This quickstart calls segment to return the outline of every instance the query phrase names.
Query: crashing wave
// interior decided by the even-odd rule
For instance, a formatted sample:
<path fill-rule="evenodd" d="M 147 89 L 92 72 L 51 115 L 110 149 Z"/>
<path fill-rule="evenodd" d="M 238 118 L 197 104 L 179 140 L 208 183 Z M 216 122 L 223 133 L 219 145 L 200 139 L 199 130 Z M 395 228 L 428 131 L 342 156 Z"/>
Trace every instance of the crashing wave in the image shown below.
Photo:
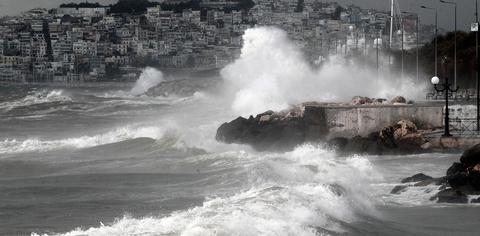
<path fill-rule="evenodd" d="M 175 212 L 163 217 L 149 217 L 137 219 L 129 217 L 122 218 L 110 225 L 103 225 L 86 229 L 79 228 L 64 234 L 57 234 L 67 236 L 82 235 L 217 235 L 318 235 L 327 232 L 335 232 L 342 233 L 348 231 L 342 227 L 343 223 L 351 223 L 359 220 L 359 215 L 378 215 L 373 206 L 375 201 L 369 195 L 368 183 L 380 179 L 370 162 L 365 158 L 353 157 L 342 160 L 338 160 L 333 152 L 309 145 L 304 145 L 289 153 L 260 155 L 261 154 L 230 153 L 229 155 L 241 155 L 241 159 L 229 158 L 229 163 L 235 162 L 244 169 L 247 178 L 243 179 L 247 187 L 234 194 L 227 196 L 212 195 L 200 206 Z M 227 159 L 224 155 L 212 154 L 211 158 Z"/>
<path fill-rule="evenodd" d="M 10 102 L 5 102 L 0 104 L 0 109 L 8 111 L 20 107 L 24 107 L 41 104 L 57 102 L 71 102 L 72 98 L 65 94 L 63 90 L 50 90 L 52 91 L 45 90 L 41 90 L 43 91 L 36 92 L 32 94 L 29 94 L 22 99 Z"/>
<path fill-rule="evenodd" d="M 8 154 L 30 152 L 41 152 L 69 148 L 86 148 L 106 144 L 119 142 L 131 139 L 142 138 L 160 139 L 167 129 L 155 126 L 143 126 L 139 127 L 135 126 L 126 126 L 101 134 L 90 136 L 85 136 L 70 138 L 55 140 L 45 140 L 34 138 L 24 140 L 8 139 L 0 142 L 0 154 Z"/>
<path fill-rule="evenodd" d="M 245 31 L 243 38 L 244 44 L 241 50 L 240 58 L 223 69 L 221 73 L 230 87 L 233 98 L 232 110 L 239 115 L 257 114 L 267 110 L 282 110 L 293 104 L 298 104 L 309 101 L 334 102 L 348 101 L 354 96 L 358 95 L 390 98 L 395 96 L 402 95 L 410 99 L 418 98 L 423 96 L 422 84 L 415 82 L 410 78 L 399 79 L 397 74 L 383 73 L 379 79 L 376 69 L 366 67 L 354 61 L 350 61 L 338 56 L 332 56 L 320 68 L 314 68 L 305 60 L 301 50 L 289 39 L 286 31 L 273 27 L 255 27 Z"/>
<path fill-rule="evenodd" d="M 141 95 L 145 93 L 149 89 L 159 84 L 164 81 L 164 77 L 162 72 L 154 68 L 148 67 L 142 71 L 142 72 L 134 87 L 131 89 L 130 93 L 133 95 Z"/>

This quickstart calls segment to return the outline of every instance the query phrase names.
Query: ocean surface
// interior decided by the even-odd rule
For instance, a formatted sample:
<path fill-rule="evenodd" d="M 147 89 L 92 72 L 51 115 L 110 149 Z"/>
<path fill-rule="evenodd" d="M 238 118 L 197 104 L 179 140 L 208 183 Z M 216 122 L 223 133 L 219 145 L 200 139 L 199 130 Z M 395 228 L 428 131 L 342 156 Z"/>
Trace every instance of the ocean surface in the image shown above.
<path fill-rule="evenodd" d="M 0 90 L 0 235 L 143 235 L 374 235 L 479 235 L 480 209 L 477 205 L 455 205 L 434 203 L 428 199 L 439 191 L 433 186 L 411 188 L 400 195 L 391 195 L 390 190 L 404 178 L 420 172 L 437 177 L 442 176 L 450 164 L 459 158 L 459 154 L 427 154 L 407 156 L 341 156 L 319 144 L 303 145 L 288 153 L 258 153 L 247 146 L 222 144 L 214 140 L 216 129 L 221 123 L 235 118 L 229 103 L 216 94 L 200 92 L 188 97 L 151 97 L 131 95 L 131 88 L 63 88 L 2 86 Z"/>

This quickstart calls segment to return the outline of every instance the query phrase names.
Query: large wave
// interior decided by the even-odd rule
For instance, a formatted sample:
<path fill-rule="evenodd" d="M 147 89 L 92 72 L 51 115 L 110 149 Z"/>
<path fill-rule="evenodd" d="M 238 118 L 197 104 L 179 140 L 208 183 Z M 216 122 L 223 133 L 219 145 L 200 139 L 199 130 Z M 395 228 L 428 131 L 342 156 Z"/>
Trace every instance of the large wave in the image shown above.
<path fill-rule="evenodd" d="M 377 80 L 377 70 L 358 65 L 353 61 L 346 60 L 339 56 L 333 56 L 318 69 L 311 67 L 304 59 L 301 51 L 294 43 L 289 40 L 286 32 L 273 27 L 257 27 L 246 30 L 243 39 L 244 43 L 240 58 L 222 70 L 222 75 L 229 83 L 233 89 L 234 97 L 232 108 L 234 112 L 240 115 L 256 114 L 268 110 L 277 110 L 286 109 L 289 105 L 309 101 L 333 101 L 337 102 L 348 101 L 353 96 L 358 95 L 390 98 L 394 96 L 402 95 L 412 99 L 420 97 L 423 87 L 414 83 L 408 78 L 401 80 L 399 76 L 383 72 Z"/>
<path fill-rule="evenodd" d="M 33 92 L 27 95 L 22 99 L 17 100 L 9 102 L 0 103 L 0 109 L 7 111 L 9 111 L 15 108 L 35 105 L 48 103 L 61 102 L 71 102 L 72 98 L 65 94 L 64 90 L 43 90 L 39 91 Z"/>
<path fill-rule="evenodd" d="M 41 152 L 69 148 L 85 148 L 124 141 L 137 138 L 146 138 L 159 139 L 171 128 L 165 128 L 161 126 L 144 126 L 131 125 L 122 127 L 100 134 L 89 136 L 76 137 L 54 140 L 44 140 L 37 138 L 30 138 L 25 140 L 7 139 L 0 142 L 0 154 L 8 154 L 30 152 Z"/>
<path fill-rule="evenodd" d="M 162 72 L 156 69 L 151 67 L 146 67 L 142 72 L 139 78 L 136 82 L 135 86 L 131 89 L 130 93 L 134 95 L 139 95 L 143 94 L 149 90 L 147 89 L 149 89 L 159 84 L 164 81 L 164 77 Z"/>
<path fill-rule="evenodd" d="M 339 160 L 333 152 L 309 145 L 304 145 L 291 152 L 280 154 L 251 154 L 235 152 L 224 154 L 210 154 L 208 158 L 217 158 L 230 165 L 235 162 L 238 168 L 242 168 L 247 177 L 242 180 L 246 186 L 237 193 L 232 192 L 226 196 L 213 194 L 200 206 L 171 213 L 163 217 L 148 217 L 139 219 L 125 217 L 110 225 L 103 225 L 86 229 L 79 228 L 62 235 L 68 236 L 79 235 L 200 235 L 313 235 L 332 232 L 346 232 L 342 224 L 355 222 L 363 215 L 377 216 L 374 209 L 369 184 L 380 179 L 371 163 L 366 158 L 355 157 Z M 217 169 L 221 164 L 213 162 Z M 203 160 L 198 157 L 197 162 Z M 225 162 L 226 157 L 229 161 Z"/>

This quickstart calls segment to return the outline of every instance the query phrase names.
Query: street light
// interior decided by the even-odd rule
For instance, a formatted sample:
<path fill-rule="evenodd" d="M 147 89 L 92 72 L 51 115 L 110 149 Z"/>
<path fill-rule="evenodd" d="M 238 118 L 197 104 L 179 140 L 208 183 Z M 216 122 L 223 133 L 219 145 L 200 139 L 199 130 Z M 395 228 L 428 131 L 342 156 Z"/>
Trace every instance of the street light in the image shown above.
<path fill-rule="evenodd" d="M 435 76 L 431 79 L 431 83 L 433 84 L 436 91 L 440 93 L 440 92 L 444 92 L 445 96 L 445 116 L 444 118 L 445 128 L 444 132 L 443 137 L 448 137 L 452 136 L 449 131 L 449 110 L 448 106 L 449 98 L 449 92 L 454 93 L 458 91 L 459 87 L 455 87 L 457 88 L 455 90 L 451 89 L 451 85 L 449 82 L 447 71 L 448 69 L 448 64 L 447 57 L 444 57 L 442 61 L 445 67 L 445 81 L 442 85 L 441 83 L 442 88 L 439 88 L 439 84 L 440 80 L 437 76 Z"/>
<path fill-rule="evenodd" d="M 440 0 L 441 3 L 450 4 L 450 5 L 454 5 L 455 13 L 455 24 L 454 41 L 454 80 L 454 86 L 457 86 L 457 3 L 455 2 Z"/>
<path fill-rule="evenodd" d="M 434 10 L 435 12 L 435 76 L 438 76 L 438 36 L 437 38 L 438 30 L 438 12 L 436 8 L 427 7 L 425 6 L 421 6 L 421 8 L 430 10 Z"/>

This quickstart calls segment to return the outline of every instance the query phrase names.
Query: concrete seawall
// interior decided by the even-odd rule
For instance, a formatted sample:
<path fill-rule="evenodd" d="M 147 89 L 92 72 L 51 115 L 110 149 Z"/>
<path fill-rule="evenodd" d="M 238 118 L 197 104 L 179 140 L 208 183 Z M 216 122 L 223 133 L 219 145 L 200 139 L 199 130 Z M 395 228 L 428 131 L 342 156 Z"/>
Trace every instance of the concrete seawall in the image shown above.
<path fill-rule="evenodd" d="M 329 139 L 339 137 L 350 138 L 356 136 L 366 136 L 373 132 L 376 132 L 389 125 L 393 125 L 402 119 L 413 121 L 417 125 L 419 129 L 429 129 L 443 126 L 443 107 L 435 105 L 385 105 L 363 106 L 319 106 L 314 105 L 310 106 L 305 106 L 304 118 L 309 131 L 307 135 L 314 139 L 319 138 L 324 138 Z"/>
<path fill-rule="evenodd" d="M 454 137 L 445 138 L 441 137 L 443 126 L 443 104 L 434 104 L 396 105 L 384 105 L 358 106 L 331 104 L 303 104 L 292 109 L 279 112 L 268 111 L 248 118 L 240 117 L 232 121 L 223 124 L 217 129 L 216 139 L 226 143 L 248 144 L 260 151 L 269 150 L 290 150 L 298 145 L 309 142 L 324 142 L 346 152 L 375 154 L 410 153 L 449 150 L 461 150 L 480 142 L 479 135 L 469 137 L 452 133 Z M 463 107 L 455 108 L 459 112 L 463 112 Z M 408 121 L 399 123 L 400 119 Z"/>

